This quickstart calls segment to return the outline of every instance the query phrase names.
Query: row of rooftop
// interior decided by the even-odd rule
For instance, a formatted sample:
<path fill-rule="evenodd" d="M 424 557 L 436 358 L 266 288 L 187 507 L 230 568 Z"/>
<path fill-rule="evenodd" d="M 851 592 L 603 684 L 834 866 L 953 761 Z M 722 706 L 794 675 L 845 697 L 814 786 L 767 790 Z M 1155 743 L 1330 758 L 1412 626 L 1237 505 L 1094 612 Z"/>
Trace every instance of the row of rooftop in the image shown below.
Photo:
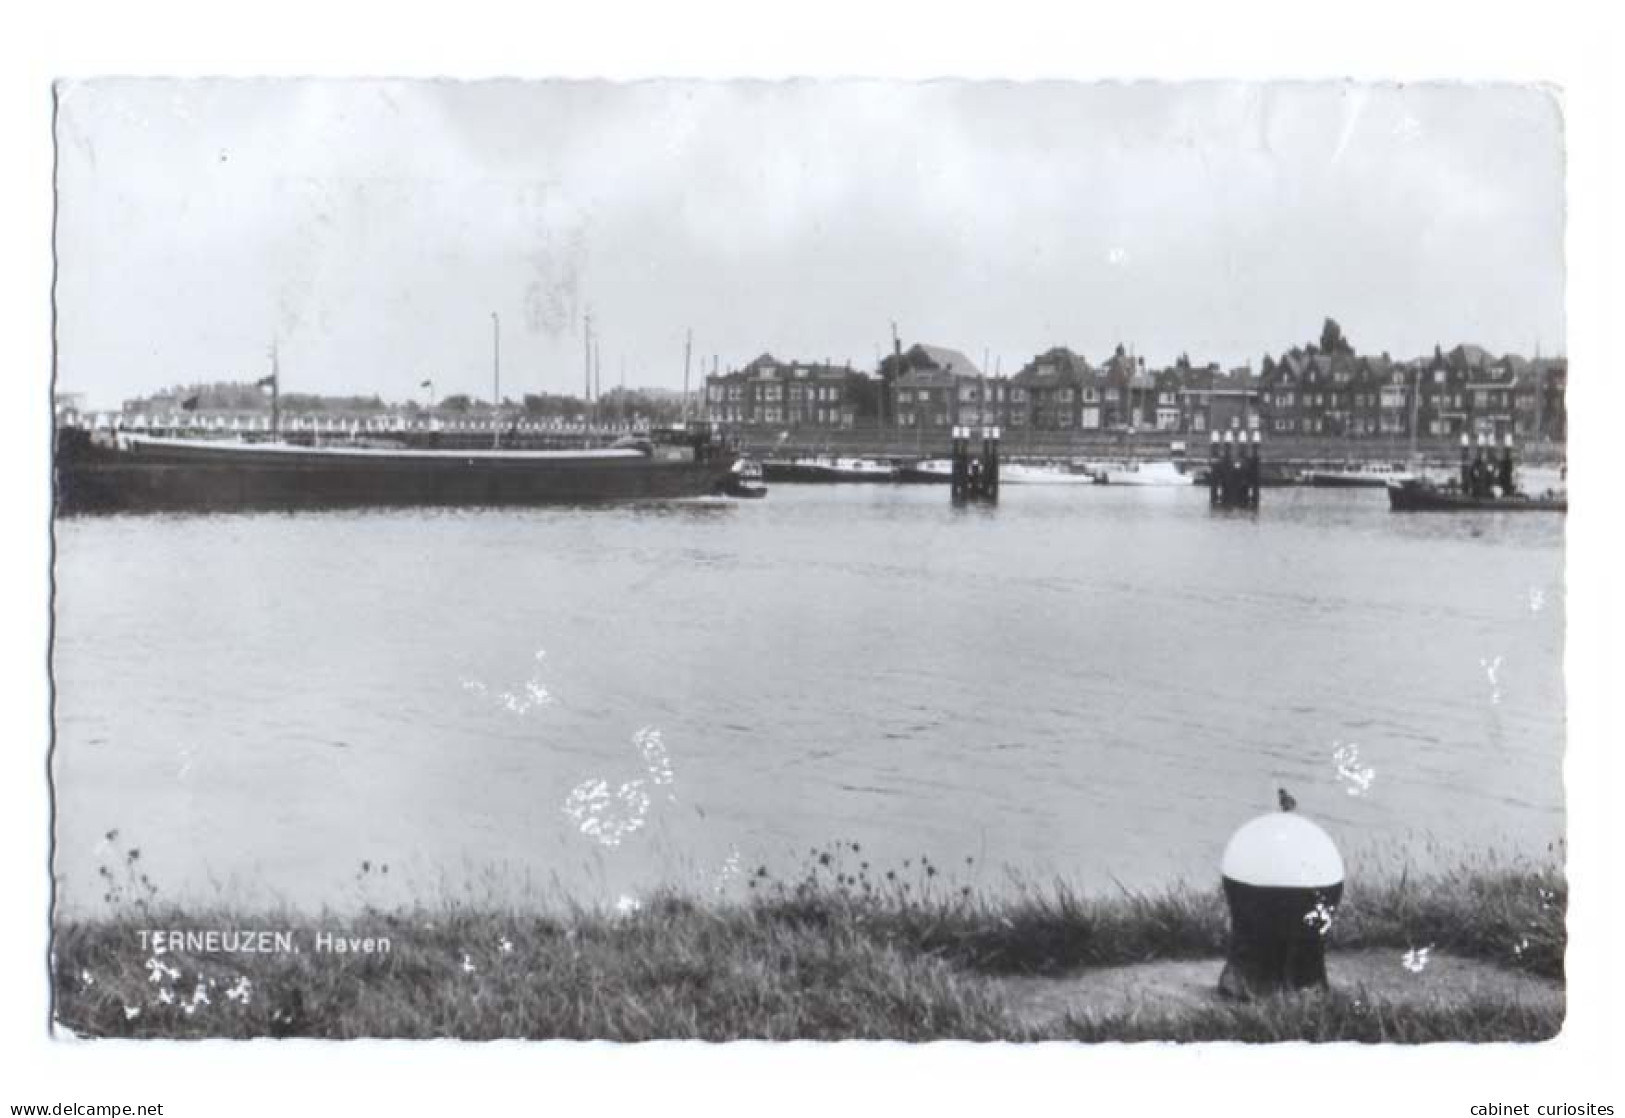
<path fill-rule="evenodd" d="M 1567 359 L 1500 355 L 1468 343 L 1405 360 L 1356 352 L 1329 319 L 1318 343 L 1263 357 L 1260 368 L 1195 364 L 1185 357 L 1157 370 L 1120 345 L 1099 364 L 1063 345 L 1036 354 L 1012 375 L 989 374 L 958 349 L 932 344 L 898 345 L 872 372 L 825 361 L 781 360 L 766 352 L 742 367 L 706 376 L 698 402 L 670 389 L 616 390 L 594 400 L 564 395 L 528 395 L 494 410 L 488 402 L 452 395 L 427 407 L 411 401 L 393 405 L 374 397 L 282 396 L 284 418 L 369 424 L 394 418 L 447 425 L 524 421 L 554 426 L 664 423 L 697 417 L 734 428 L 837 430 L 943 430 L 957 426 L 990 425 L 1037 432 L 1164 432 L 1190 434 L 1241 427 L 1283 435 L 1452 437 L 1465 433 L 1565 441 Z M 252 383 L 225 382 L 170 390 L 124 402 L 123 415 L 188 426 L 256 422 L 268 406 L 264 391 Z M 82 402 L 66 393 L 58 396 L 58 414 L 82 410 Z"/>
<path fill-rule="evenodd" d="M 1326 350 L 1314 345 L 1263 358 L 1261 370 L 1194 364 L 1183 356 L 1171 366 L 1155 370 L 1120 346 L 1099 365 L 1062 345 L 1037 354 L 1012 376 L 990 375 L 957 349 L 921 343 L 886 356 L 874 375 L 847 365 L 779 360 L 766 352 L 740 369 L 706 377 L 704 415 L 722 425 L 851 428 L 874 426 L 929 429 L 982 424 L 1056 431 L 1149 430 L 1191 434 L 1240 426 L 1289 435 L 1398 436 L 1455 436 L 1466 432 L 1563 441 L 1566 436 L 1566 359 L 1495 355 L 1476 345 L 1462 345 L 1410 360 L 1355 353 L 1329 320 Z"/>

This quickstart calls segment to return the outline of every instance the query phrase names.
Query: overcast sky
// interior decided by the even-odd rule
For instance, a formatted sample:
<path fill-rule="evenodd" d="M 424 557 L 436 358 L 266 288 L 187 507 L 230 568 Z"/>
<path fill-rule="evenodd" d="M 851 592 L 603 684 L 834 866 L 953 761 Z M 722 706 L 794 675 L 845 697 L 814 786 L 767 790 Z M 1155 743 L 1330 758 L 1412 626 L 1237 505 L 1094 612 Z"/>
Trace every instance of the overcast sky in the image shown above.
<path fill-rule="evenodd" d="M 519 83 L 116 81 L 63 85 L 58 115 L 58 385 L 104 407 L 169 384 L 263 376 L 272 339 L 279 343 L 284 391 L 367 392 L 403 400 L 432 378 L 439 394 L 491 395 L 492 311 L 500 314 L 503 394 L 582 389 L 584 314 L 594 316 L 605 384 L 681 386 L 685 329 L 693 329 L 695 381 L 716 355 L 725 369 L 760 354 L 873 366 L 895 321 L 904 341 L 950 345 L 1011 373 L 1034 353 L 1059 343 L 1099 361 L 1121 340 L 1158 366 L 1181 353 L 1234 366 L 1315 338 L 1330 313 L 1360 350 L 1409 357 L 1463 341 L 1526 354 L 1564 350 L 1563 141 L 1560 106 L 1547 92 L 1511 86 L 1287 84 Z"/>

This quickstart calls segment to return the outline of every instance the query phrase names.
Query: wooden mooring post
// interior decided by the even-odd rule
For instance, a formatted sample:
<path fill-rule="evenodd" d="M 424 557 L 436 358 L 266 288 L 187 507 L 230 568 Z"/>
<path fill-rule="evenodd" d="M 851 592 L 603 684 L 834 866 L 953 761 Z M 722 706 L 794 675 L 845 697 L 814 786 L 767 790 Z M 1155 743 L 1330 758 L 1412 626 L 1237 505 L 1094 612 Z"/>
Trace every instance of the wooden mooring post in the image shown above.
<path fill-rule="evenodd" d="M 951 457 L 951 499 L 956 505 L 970 502 L 997 503 L 999 491 L 999 455 L 1000 429 L 996 427 L 982 427 L 979 455 L 972 450 L 974 428 L 966 427 L 953 427 Z"/>
<path fill-rule="evenodd" d="M 1256 509 L 1259 505 L 1261 482 L 1261 434 L 1254 430 L 1249 441 L 1247 431 L 1212 432 L 1208 480 L 1211 506 L 1229 509 Z"/>

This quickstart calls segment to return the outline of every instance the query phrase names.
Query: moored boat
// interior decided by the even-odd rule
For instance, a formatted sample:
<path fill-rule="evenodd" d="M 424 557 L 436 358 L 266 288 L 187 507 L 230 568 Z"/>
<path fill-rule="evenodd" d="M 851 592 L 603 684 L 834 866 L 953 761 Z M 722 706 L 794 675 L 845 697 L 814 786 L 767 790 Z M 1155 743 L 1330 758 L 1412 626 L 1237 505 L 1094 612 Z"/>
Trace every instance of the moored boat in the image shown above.
<path fill-rule="evenodd" d="M 1538 511 L 1567 512 L 1566 492 L 1549 490 L 1538 495 L 1515 492 L 1503 495 L 1475 496 L 1455 486 L 1442 486 L 1421 480 L 1414 479 L 1389 483 L 1387 490 L 1391 511 Z"/>
<path fill-rule="evenodd" d="M 768 481 L 788 482 L 889 482 L 897 479 L 897 468 L 889 461 L 879 459 L 847 456 L 820 455 L 787 459 L 768 459 L 762 464 L 764 475 Z"/>
<path fill-rule="evenodd" d="M 923 484 L 950 484 L 952 480 L 952 461 L 945 458 L 931 458 L 902 463 L 897 467 L 896 480 L 906 483 Z"/>
<path fill-rule="evenodd" d="M 280 441 L 256 442 L 153 437 L 66 427 L 58 431 L 56 459 L 56 505 L 59 512 L 347 507 L 377 505 L 529 505 L 672 499 L 725 492 L 736 455 L 702 435 L 667 431 L 607 448 L 564 450 L 445 450 L 353 445 L 302 446 Z"/>
<path fill-rule="evenodd" d="M 1284 469 L 1271 462 L 1262 462 L 1257 484 L 1262 488 L 1296 487 L 1302 484 L 1301 475 Z M 1194 485 L 1207 486 L 1210 481 L 1211 468 L 1204 465 L 1192 471 L 1187 477 Z"/>
<path fill-rule="evenodd" d="M 1402 482 L 1415 479 L 1416 473 L 1398 464 L 1375 462 L 1363 463 L 1347 463 L 1338 467 L 1320 467 L 1304 470 L 1302 477 L 1303 484 L 1313 487 L 1332 488 L 1381 488 L 1392 482 Z"/>
<path fill-rule="evenodd" d="M 1192 477 L 1185 473 L 1178 462 L 1170 460 L 1151 460 L 1136 462 L 1105 464 L 1097 467 L 1093 479 L 1097 484 L 1139 486 L 1190 486 Z"/>
<path fill-rule="evenodd" d="M 1065 464 L 1031 463 L 1008 462 L 1000 465 L 999 480 L 1004 484 L 1035 485 L 1092 485 L 1095 481 L 1094 476 L 1088 472 L 1076 470 Z"/>

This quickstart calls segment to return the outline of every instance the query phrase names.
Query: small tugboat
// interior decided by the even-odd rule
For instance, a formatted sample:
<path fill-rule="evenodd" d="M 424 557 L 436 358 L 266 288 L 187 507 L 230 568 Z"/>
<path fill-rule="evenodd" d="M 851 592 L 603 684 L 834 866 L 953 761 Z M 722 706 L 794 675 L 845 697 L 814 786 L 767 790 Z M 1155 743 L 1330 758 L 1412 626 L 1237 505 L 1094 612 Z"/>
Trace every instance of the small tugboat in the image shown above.
<path fill-rule="evenodd" d="M 1464 434 L 1461 441 L 1461 461 L 1459 477 L 1441 485 L 1419 478 L 1390 482 L 1387 491 L 1391 511 L 1534 511 L 1567 512 L 1566 490 L 1548 489 L 1538 495 L 1521 492 L 1517 485 L 1511 435 L 1506 436 L 1501 457 L 1496 461 L 1492 445 L 1484 434 L 1479 436 L 1476 455 L 1472 455 L 1469 437 Z"/>
<path fill-rule="evenodd" d="M 1473 494 L 1453 484 L 1439 485 L 1419 479 L 1388 483 L 1387 490 L 1391 511 L 1536 511 L 1567 512 L 1566 492 L 1547 491 L 1537 495 L 1516 492 L 1483 496 Z"/>
<path fill-rule="evenodd" d="M 740 499 L 761 499 L 767 495 L 768 489 L 763 479 L 763 471 L 760 463 L 751 458 L 740 458 L 734 463 L 729 476 L 723 487 L 723 493 L 728 496 Z"/>

